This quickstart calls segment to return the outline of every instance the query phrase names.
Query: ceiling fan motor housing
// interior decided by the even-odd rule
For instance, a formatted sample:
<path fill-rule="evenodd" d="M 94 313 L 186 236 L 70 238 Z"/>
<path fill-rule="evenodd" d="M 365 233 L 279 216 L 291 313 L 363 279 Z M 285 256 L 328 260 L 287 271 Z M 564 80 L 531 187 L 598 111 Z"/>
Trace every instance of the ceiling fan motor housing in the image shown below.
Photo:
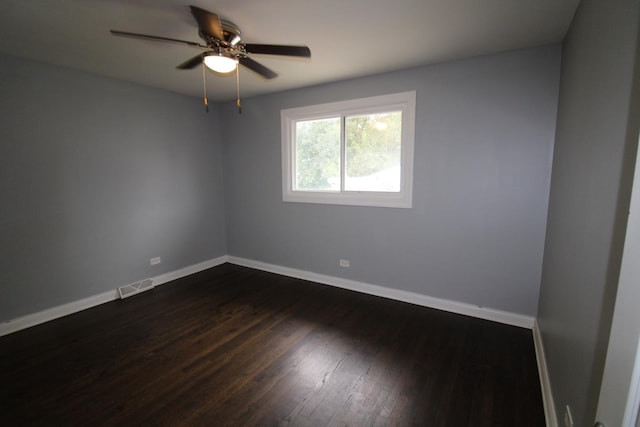
<path fill-rule="evenodd" d="M 240 42 L 241 38 L 241 33 L 238 27 L 234 24 L 228 21 L 221 20 L 221 24 L 223 32 L 225 42 L 232 46 L 236 45 Z"/>
<path fill-rule="evenodd" d="M 220 21 L 223 35 L 223 39 L 219 39 L 212 35 L 200 30 L 199 34 L 202 39 L 206 41 L 208 47 L 213 48 L 217 47 L 228 48 L 237 46 L 241 40 L 241 32 L 237 26 L 229 21 L 222 20 Z"/>

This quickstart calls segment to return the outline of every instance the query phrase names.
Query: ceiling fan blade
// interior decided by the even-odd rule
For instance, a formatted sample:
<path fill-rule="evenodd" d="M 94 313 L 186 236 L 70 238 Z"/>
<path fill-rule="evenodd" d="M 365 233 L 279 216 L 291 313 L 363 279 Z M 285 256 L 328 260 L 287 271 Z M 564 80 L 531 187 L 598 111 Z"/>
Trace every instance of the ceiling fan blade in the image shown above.
<path fill-rule="evenodd" d="M 178 69 L 192 69 L 201 64 L 202 63 L 204 54 L 200 54 L 184 62 L 176 67 Z"/>
<path fill-rule="evenodd" d="M 170 38 L 158 36 L 142 34 L 115 30 L 110 30 L 111 34 L 115 36 L 134 38 L 153 41 L 169 42 L 173 43 L 184 44 L 192 47 L 203 48 L 207 49 L 207 46 L 202 45 L 198 43 L 189 41 L 182 40 Z"/>
<path fill-rule="evenodd" d="M 224 40 L 224 36 L 221 23 L 219 17 L 214 13 L 205 10 L 195 6 L 190 6 L 191 12 L 198 24 L 199 29 L 203 33 L 213 37 L 218 40 Z"/>
<path fill-rule="evenodd" d="M 239 60 L 240 63 L 253 71 L 267 79 L 272 79 L 277 77 L 277 73 L 250 58 L 246 57 L 240 57 Z"/>
<path fill-rule="evenodd" d="M 259 54 L 281 55 L 284 56 L 311 57 L 310 49 L 306 46 L 281 45 L 261 44 L 252 44 L 244 44 L 245 48 L 248 53 Z"/>

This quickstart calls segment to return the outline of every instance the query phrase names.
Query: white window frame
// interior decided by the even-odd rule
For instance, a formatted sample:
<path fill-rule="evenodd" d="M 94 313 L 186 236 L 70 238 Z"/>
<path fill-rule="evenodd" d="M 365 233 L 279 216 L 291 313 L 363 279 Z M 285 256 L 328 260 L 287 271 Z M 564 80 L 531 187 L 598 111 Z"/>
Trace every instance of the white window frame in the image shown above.
<path fill-rule="evenodd" d="M 350 205 L 407 208 L 412 208 L 413 157 L 414 149 L 416 91 L 398 93 L 351 100 L 281 110 L 282 167 L 283 201 L 293 202 Z M 340 117 L 342 122 L 340 133 L 344 134 L 344 117 L 350 115 L 384 113 L 391 111 L 402 111 L 401 162 L 400 192 L 342 191 L 327 190 L 323 191 L 307 191 L 294 189 L 295 175 L 295 134 L 297 121 L 313 120 Z M 340 160 L 344 164 L 344 157 Z"/>

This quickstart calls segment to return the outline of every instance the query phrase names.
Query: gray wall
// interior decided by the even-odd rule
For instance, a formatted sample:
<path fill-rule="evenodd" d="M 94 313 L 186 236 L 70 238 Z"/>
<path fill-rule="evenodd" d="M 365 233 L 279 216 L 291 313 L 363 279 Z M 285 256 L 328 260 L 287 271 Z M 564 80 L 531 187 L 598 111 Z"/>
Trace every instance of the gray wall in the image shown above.
<path fill-rule="evenodd" d="M 637 39 L 639 2 L 635 0 L 582 0 L 564 45 L 558 120 L 538 320 L 544 343 L 552 388 L 558 415 L 562 420 L 565 405 L 571 405 L 576 426 L 592 425 L 594 420 L 620 265 L 638 132 L 638 95 L 632 96 Z"/>
<path fill-rule="evenodd" d="M 222 105 L 228 252 L 232 255 L 295 268 L 533 316 L 537 311 L 560 70 L 560 46 L 550 46 L 470 59 L 248 99 L 243 101 L 243 115 L 238 115 L 232 103 Z M 283 203 L 281 189 L 280 109 L 410 90 L 417 90 L 417 113 L 414 177 L 414 208 L 403 209 Z M 349 269 L 337 267 L 340 257 L 352 261 Z"/>
<path fill-rule="evenodd" d="M 207 115 L 198 100 L 91 75 L 2 55 L 0 59 L 0 192 L 2 203 L 0 218 L 0 322 L 110 290 L 127 283 L 187 266 L 226 253 L 218 109 Z M 163 263 L 150 267 L 149 258 L 161 255 Z"/>

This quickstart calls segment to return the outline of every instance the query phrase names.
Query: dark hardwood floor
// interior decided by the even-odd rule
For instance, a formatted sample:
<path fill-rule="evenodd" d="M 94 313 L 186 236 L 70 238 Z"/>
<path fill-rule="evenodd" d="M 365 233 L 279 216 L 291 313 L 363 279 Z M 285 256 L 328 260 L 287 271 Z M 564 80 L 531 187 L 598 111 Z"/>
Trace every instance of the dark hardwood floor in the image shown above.
<path fill-rule="evenodd" d="M 255 425 L 318 426 L 545 426 L 543 409 L 531 331 L 338 289 L 226 264 L 135 296 L 113 302 L 0 338 L 0 426 L 81 426 L 251 426 Z"/>

